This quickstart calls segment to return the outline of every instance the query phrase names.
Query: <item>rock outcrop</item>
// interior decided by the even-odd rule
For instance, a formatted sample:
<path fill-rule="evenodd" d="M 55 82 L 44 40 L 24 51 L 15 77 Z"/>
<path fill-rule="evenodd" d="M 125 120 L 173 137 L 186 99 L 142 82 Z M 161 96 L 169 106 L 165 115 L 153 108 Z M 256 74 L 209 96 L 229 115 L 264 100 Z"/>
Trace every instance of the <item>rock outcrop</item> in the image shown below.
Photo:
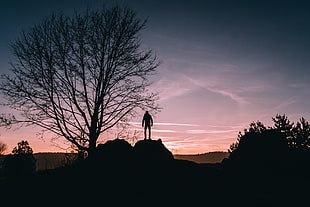
<path fill-rule="evenodd" d="M 156 162 L 169 161 L 174 160 L 174 156 L 165 146 L 160 139 L 158 140 L 141 140 L 137 142 L 133 147 L 128 142 L 123 139 L 116 139 L 114 140 L 110 140 L 103 144 L 99 144 L 92 159 L 95 161 L 115 163 L 124 162 L 128 163 L 147 162 L 151 163 Z M 96 163 L 99 164 L 101 163 Z"/>
<path fill-rule="evenodd" d="M 133 149 L 134 155 L 135 160 L 146 161 L 150 162 L 157 161 L 169 161 L 174 160 L 174 156 L 173 155 L 165 146 L 160 139 L 156 140 L 141 140 L 136 143 Z"/>

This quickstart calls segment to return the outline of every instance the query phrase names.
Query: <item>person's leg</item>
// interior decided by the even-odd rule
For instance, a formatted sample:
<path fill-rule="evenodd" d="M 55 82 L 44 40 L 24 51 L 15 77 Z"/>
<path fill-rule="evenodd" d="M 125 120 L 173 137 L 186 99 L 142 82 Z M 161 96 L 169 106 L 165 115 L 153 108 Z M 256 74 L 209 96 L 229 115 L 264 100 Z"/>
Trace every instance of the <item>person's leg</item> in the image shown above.
<path fill-rule="evenodd" d="M 151 126 L 148 126 L 149 134 L 149 138 L 151 141 Z"/>
<path fill-rule="evenodd" d="M 147 134 L 146 130 L 147 132 L 147 126 L 145 126 L 144 129 L 144 137 L 145 141 L 147 138 L 146 134 Z"/>

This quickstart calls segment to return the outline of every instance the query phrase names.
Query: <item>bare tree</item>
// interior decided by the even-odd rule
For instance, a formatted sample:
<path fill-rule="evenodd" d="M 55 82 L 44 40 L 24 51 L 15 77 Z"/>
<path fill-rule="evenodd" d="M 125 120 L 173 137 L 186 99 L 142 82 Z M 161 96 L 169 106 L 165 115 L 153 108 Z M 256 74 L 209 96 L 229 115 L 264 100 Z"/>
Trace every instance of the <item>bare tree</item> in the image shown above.
<path fill-rule="evenodd" d="M 67 139 L 81 150 L 92 152 L 100 135 L 107 130 L 135 115 L 138 109 L 158 110 L 156 103 L 157 94 L 149 92 L 146 88 L 151 84 L 147 77 L 153 73 L 158 65 L 156 58 L 151 50 L 141 51 L 139 32 L 145 28 L 145 22 L 137 18 L 137 14 L 129 8 L 114 7 L 96 11 L 88 11 L 82 15 L 77 13 L 72 17 L 68 17 L 62 14 L 55 14 L 32 28 L 27 32 L 22 32 L 21 37 L 10 45 L 15 58 L 12 64 L 12 75 L 4 75 L 0 88 L 6 99 L 9 107 L 20 111 L 25 120 L 18 120 L 13 116 L 3 115 L 0 121 L 5 125 L 23 122 L 41 127 Z"/>

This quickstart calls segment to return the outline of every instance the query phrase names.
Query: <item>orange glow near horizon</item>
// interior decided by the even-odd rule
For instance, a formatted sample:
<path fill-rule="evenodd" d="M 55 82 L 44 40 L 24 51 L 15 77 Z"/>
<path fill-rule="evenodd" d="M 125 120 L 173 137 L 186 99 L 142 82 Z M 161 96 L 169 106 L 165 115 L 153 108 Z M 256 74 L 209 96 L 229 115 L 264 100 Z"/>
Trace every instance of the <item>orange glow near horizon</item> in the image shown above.
<path fill-rule="evenodd" d="M 152 128 L 152 139 L 156 140 L 161 139 L 164 145 L 174 154 L 200 154 L 209 152 L 220 151 L 227 152 L 231 143 L 236 143 L 238 132 L 248 127 L 248 126 L 251 121 L 247 120 L 240 122 L 245 124 L 230 124 L 233 123 L 237 123 L 235 120 L 221 124 L 217 123 L 209 124 L 200 124 L 194 121 L 192 122 L 174 122 L 164 121 L 165 117 L 161 119 L 154 115 L 154 125 Z M 70 144 L 64 139 L 65 138 L 52 141 L 53 135 L 45 132 L 43 139 L 37 135 L 41 128 L 36 127 L 31 127 L 14 128 L 10 129 L 0 128 L 0 141 L 7 145 L 7 149 L 3 154 L 9 154 L 16 145 L 22 140 L 27 140 L 35 153 L 46 152 L 71 152 Z M 122 135 L 118 134 L 120 130 L 113 129 L 115 130 L 107 132 L 98 140 L 98 144 L 103 143 L 109 140 L 120 138 L 126 139 L 132 145 L 137 141 L 143 139 L 143 129 L 139 120 L 130 122 L 128 127 Z M 271 117 L 267 119 L 259 119 L 267 126 L 272 126 Z M 299 119 L 290 119 L 292 122 Z"/>
<path fill-rule="evenodd" d="M 152 139 L 161 139 L 164 145 L 174 154 L 199 154 L 214 151 L 226 151 L 231 143 L 235 141 L 233 134 L 237 134 L 236 133 L 224 134 L 217 130 L 218 135 L 213 131 L 205 129 L 197 129 L 201 126 L 195 124 L 173 123 L 166 123 L 155 123 L 152 129 Z M 0 141 L 8 145 L 5 154 L 9 154 L 16 145 L 22 140 L 27 140 L 35 153 L 48 152 L 68 152 L 72 151 L 69 143 L 66 143 L 65 139 L 59 138 L 57 142 L 52 140 L 52 135 L 47 133 L 45 134 L 43 139 L 36 136 L 39 129 L 35 127 L 26 127 L 21 129 L 11 130 L 5 130 L 1 129 L 0 134 Z M 143 130 L 140 122 L 129 122 L 130 125 L 126 131 L 125 136 L 129 137 L 128 142 L 132 144 L 137 141 L 143 139 Z M 99 139 L 98 143 L 103 143 L 108 140 L 114 139 L 117 137 L 116 133 L 108 133 L 103 136 L 104 138 Z M 138 140 L 130 140 L 134 133 Z M 228 137 L 232 135 L 232 139 L 224 139 Z M 223 137 L 223 139 L 218 137 Z"/>

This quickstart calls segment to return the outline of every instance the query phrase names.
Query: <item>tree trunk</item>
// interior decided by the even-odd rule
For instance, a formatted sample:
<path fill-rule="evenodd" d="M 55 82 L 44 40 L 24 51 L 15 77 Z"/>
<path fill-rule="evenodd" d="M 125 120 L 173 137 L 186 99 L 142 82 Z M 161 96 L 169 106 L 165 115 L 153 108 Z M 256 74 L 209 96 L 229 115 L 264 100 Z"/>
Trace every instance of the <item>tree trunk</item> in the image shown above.
<path fill-rule="evenodd" d="M 93 157 L 95 155 L 96 147 L 96 142 L 98 138 L 97 136 L 91 133 L 90 138 L 89 147 L 87 153 L 88 151 L 88 157 Z"/>

